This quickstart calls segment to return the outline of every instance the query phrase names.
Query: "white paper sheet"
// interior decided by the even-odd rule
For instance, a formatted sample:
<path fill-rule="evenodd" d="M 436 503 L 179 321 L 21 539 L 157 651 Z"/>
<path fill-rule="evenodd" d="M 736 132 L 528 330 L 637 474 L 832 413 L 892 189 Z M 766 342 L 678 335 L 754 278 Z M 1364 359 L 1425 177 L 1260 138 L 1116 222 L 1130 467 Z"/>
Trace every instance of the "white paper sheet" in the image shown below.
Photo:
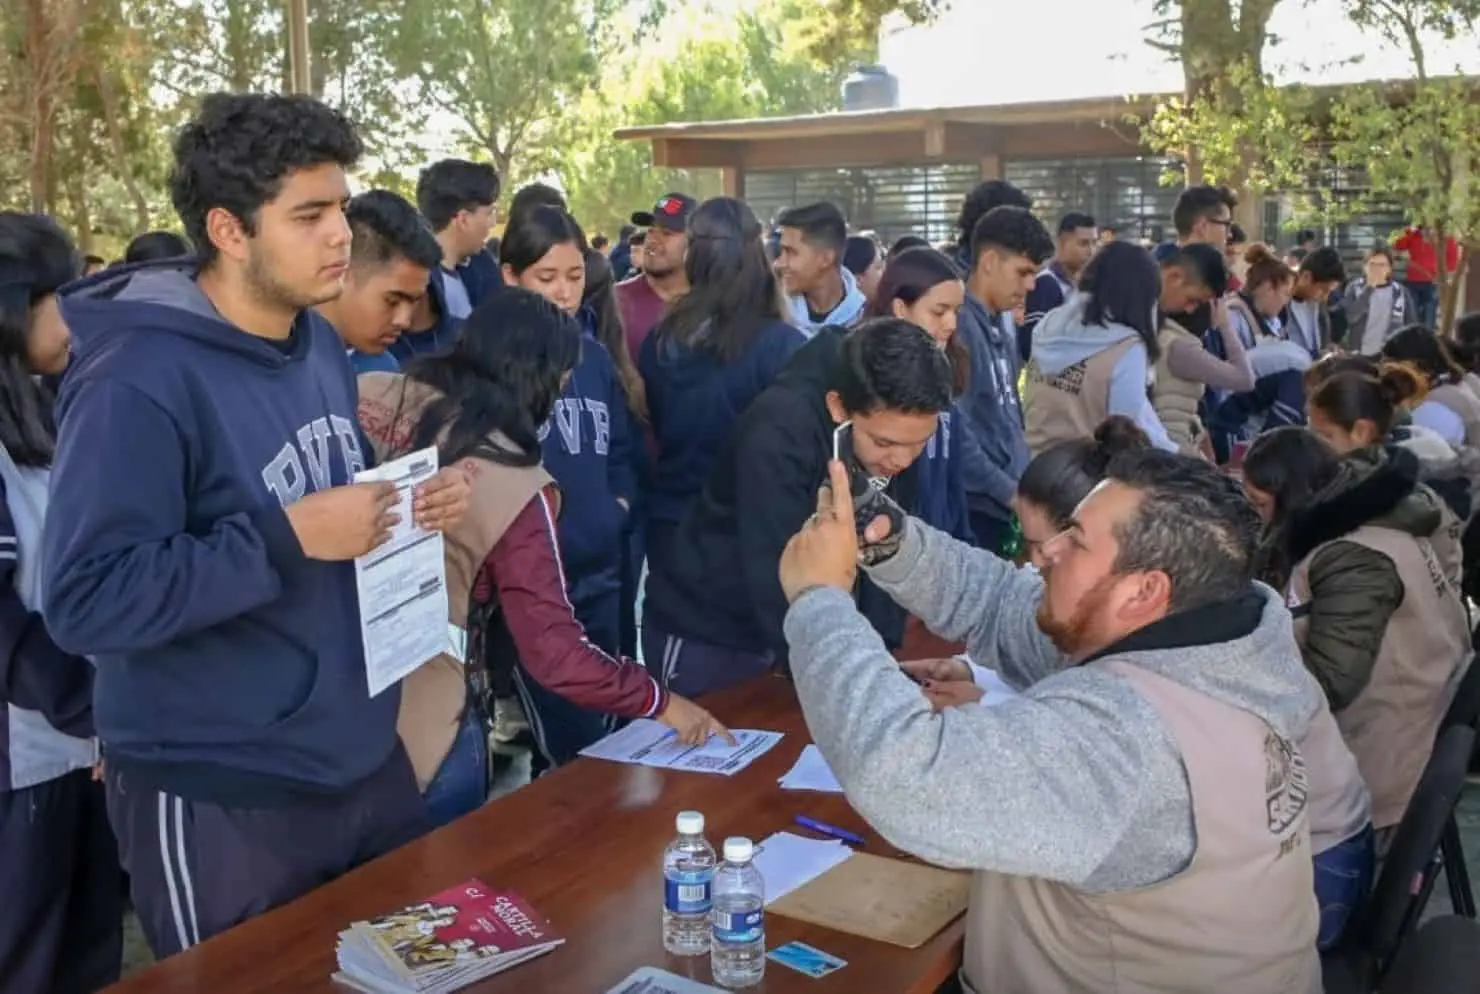
<path fill-rule="evenodd" d="M 816 745 L 809 744 L 803 750 L 796 763 L 778 782 L 783 789 L 826 792 L 831 793 L 843 793 L 843 789 Z"/>
<path fill-rule="evenodd" d="M 610 989 L 606 994 L 725 994 L 720 989 L 649 966 L 641 968 L 630 975 L 615 987 Z"/>
<path fill-rule="evenodd" d="M 437 449 L 428 448 L 355 475 L 355 482 L 392 482 L 397 486 L 399 499 L 395 511 L 401 519 L 386 543 L 355 561 L 361 630 L 370 696 L 375 696 L 448 647 L 448 599 L 446 587 L 443 536 L 438 532 L 426 532 L 415 525 L 412 512 L 413 490 L 438 472 Z"/>
<path fill-rule="evenodd" d="M 778 732 L 732 729 L 738 745 L 730 747 L 723 738 L 713 737 L 701 746 L 689 746 L 679 742 L 668 727 L 652 719 L 639 719 L 581 751 L 580 756 L 675 770 L 732 775 L 747 767 L 752 761 L 772 748 L 783 736 Z"/>
<path fill-rule="evenodd" d="M 1019 692 L 1006 683 L 995 670 L 976 663 L 965 653 L 955 657 L 967 663 L 971 669 L 973 681 L 984 690 L 984 695 L 977 703 L 981 706 L 989 707 L 997 705 L 1018 696 Z"/>
<path fill-rule="evenodd" d="M 766 905 L 797 889 L 851 857 L 854 851 L 840 840 L 816 840 L 785 832 L 778 832 L 763 840 L 756 849 L 754 864 L 763 876 Z"/>

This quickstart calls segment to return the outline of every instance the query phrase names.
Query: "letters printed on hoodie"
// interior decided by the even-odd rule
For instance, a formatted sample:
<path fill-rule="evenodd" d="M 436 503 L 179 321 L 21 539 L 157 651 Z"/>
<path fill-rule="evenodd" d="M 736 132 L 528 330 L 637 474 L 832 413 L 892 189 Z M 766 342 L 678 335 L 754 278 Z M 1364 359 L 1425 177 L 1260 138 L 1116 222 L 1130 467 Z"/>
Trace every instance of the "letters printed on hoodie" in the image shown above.
<path fill-rule="evenodd" d="M 579 397 L 558 399 L 551 417 L 539 428 L 538 439 L 542 443 L 546 440 L 553 426 L 558 430 L 564 451 L 571 455 L 582 454 L 584 433 L 581 426 L 584 419 L 589 420 L 592 426 L 591 445 L 596 455 L 605 456 L 609 454 L 611 421 L 609 407 L 606 402 L 589 398 Z"/>

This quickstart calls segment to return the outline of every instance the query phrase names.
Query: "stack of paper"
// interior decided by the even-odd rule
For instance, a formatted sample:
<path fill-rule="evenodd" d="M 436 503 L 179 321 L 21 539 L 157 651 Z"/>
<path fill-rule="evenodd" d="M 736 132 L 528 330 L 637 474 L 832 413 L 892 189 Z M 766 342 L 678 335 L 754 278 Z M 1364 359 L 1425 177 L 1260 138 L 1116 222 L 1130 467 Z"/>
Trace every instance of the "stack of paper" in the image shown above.
<path fill-rule="evenodd" d="M 785 832 L 778 832 L 763 840 L 755 851 L 754 864 L 764 878 L 766 905 L 801 887 L 854 856 L 853 850 L 839 840 L 815 840 Z"/>
<path fill-rule="evenodd" d="M 446 994 L 548 952 L 565 941 L 515 893 L 496 893 L 480 881 L 472 880 L 422 901 L 367 921 L 356 922 L 339 935 L 337 954 L 340 970 L 332 979 L 368 994 Z"/>
<path fill-rule="evenodd" d="M 840 793 L 844 792 L 817 746 L 809 744 L 803 750 L 796 763 L 778 782 L 783 789 Z"/>
<path fill-rule="evenodd" d="M 782 739 L 782 733 L 756 730 L 731 730 L 738 743 L 732 746 L 719 737 L 710 738 L 706 743 L 696 746 L 685 745 L 678 741 L 671 729 L 654 720 L 638 719 L 622 729 L 598 741 L 580 752 L 580 756 L 682 771 L 712 773 L 729 776 L 742 770 Z"/>

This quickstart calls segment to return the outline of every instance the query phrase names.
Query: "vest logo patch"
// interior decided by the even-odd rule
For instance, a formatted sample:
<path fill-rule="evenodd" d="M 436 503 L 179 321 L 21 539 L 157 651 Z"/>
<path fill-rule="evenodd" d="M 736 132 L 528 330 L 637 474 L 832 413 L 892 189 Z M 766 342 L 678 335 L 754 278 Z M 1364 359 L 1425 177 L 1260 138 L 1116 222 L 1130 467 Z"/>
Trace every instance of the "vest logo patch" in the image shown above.
<path fill-rule="evenodd" d="M 1068 367 L 1058 374 L 1051 376 L 1043 374 L 1035 362 L 1031 367 L 1031 381 L 1077 397 L 1081 394 L 1087 369 L 1088 359 Z"/>
<path fill-rule="evenodd" d="M 1308 781 L 1303 757 L 1289 741 L 1270 731 L 1265 739 L 1266 775 L 1266 807 L 1270 834 L 1284 834 L 1305 809 L 1308 793 Z"/>

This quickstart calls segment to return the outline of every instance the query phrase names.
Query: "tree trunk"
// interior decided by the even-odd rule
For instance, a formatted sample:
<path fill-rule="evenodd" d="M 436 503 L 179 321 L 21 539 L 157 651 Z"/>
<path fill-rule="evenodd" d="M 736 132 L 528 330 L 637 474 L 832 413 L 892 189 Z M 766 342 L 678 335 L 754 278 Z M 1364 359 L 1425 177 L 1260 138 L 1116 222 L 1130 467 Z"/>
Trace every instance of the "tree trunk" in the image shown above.
<path fill-rule="evenodd" d="M 99 68 L 94 70 L 94 77 L 103 110 L 110 146 L 115 162 L 115 170 L 129 197 L 134 209 L 134 231 L 139 234 L 150 227 L 150 212 L 148 202 L 131 165 L 119 116 L 114 78 L 111 72 Z"/>
<path fill-rule="evenodd" d="M 1232 109 L 1240 98 L 1233 81 L 1238 68 L 1245 67 L 1257 78 L 1262 78 L 1262 53 L 1268 38 L 1268 23 L 1279 0 L 1242 0 L 1236 14 L 1229 0 L 1180 0 L 1180 57 L 1184 75 L 1184 98 L 1189 104 L 1198 100 L 1214 99 Z M 1259 238 L 1263 220 L 1258 198 L 1249 196 L 1239 180 L 1232 184 L 1242 194 L 1235 218 L 1254 240 Z M 1188 147 L 1185 151 L 1186 181 L 1190 187 L 1204 182 L 1198 149 Z"/>
<path fill-rule="evenodd" d="M 1443 282 L 1439 287 L 1439 309 L 1437 329 L 1441 335 L 1447 336 L 1451 331 L 1454 321 L 1458 315 L 1459 299 L 1468 276 L 1471 254 L 1467 245 L 1460 245 L 1457 264 L 1454 270 L 1445 274 Z M 1441 245 L 1439 252 L 1441 267 L 1445 253 Z"/>
<path fill-rule="evenodd" d="M 54 126 L 54 101 L 48 79 L 48 64 L 55 55 L 51 50 L 45 0 L 28 0 L 25 49 L 30 88 L 31 143 L 28 182 L 31 210 L 40 213 L 46 211 L 52 186 L 50 171 L 55 141 Z"/>
<path fill-rule="evenodd" d="M 72 211 L 73 236 L 81 253 L 88 254 L 92 252 L 94 244 L 94 235 L 87 192 L 86 171 L 84 163 L 79 155 L 77 160 L 68 171 L 67 191 Z"/>

